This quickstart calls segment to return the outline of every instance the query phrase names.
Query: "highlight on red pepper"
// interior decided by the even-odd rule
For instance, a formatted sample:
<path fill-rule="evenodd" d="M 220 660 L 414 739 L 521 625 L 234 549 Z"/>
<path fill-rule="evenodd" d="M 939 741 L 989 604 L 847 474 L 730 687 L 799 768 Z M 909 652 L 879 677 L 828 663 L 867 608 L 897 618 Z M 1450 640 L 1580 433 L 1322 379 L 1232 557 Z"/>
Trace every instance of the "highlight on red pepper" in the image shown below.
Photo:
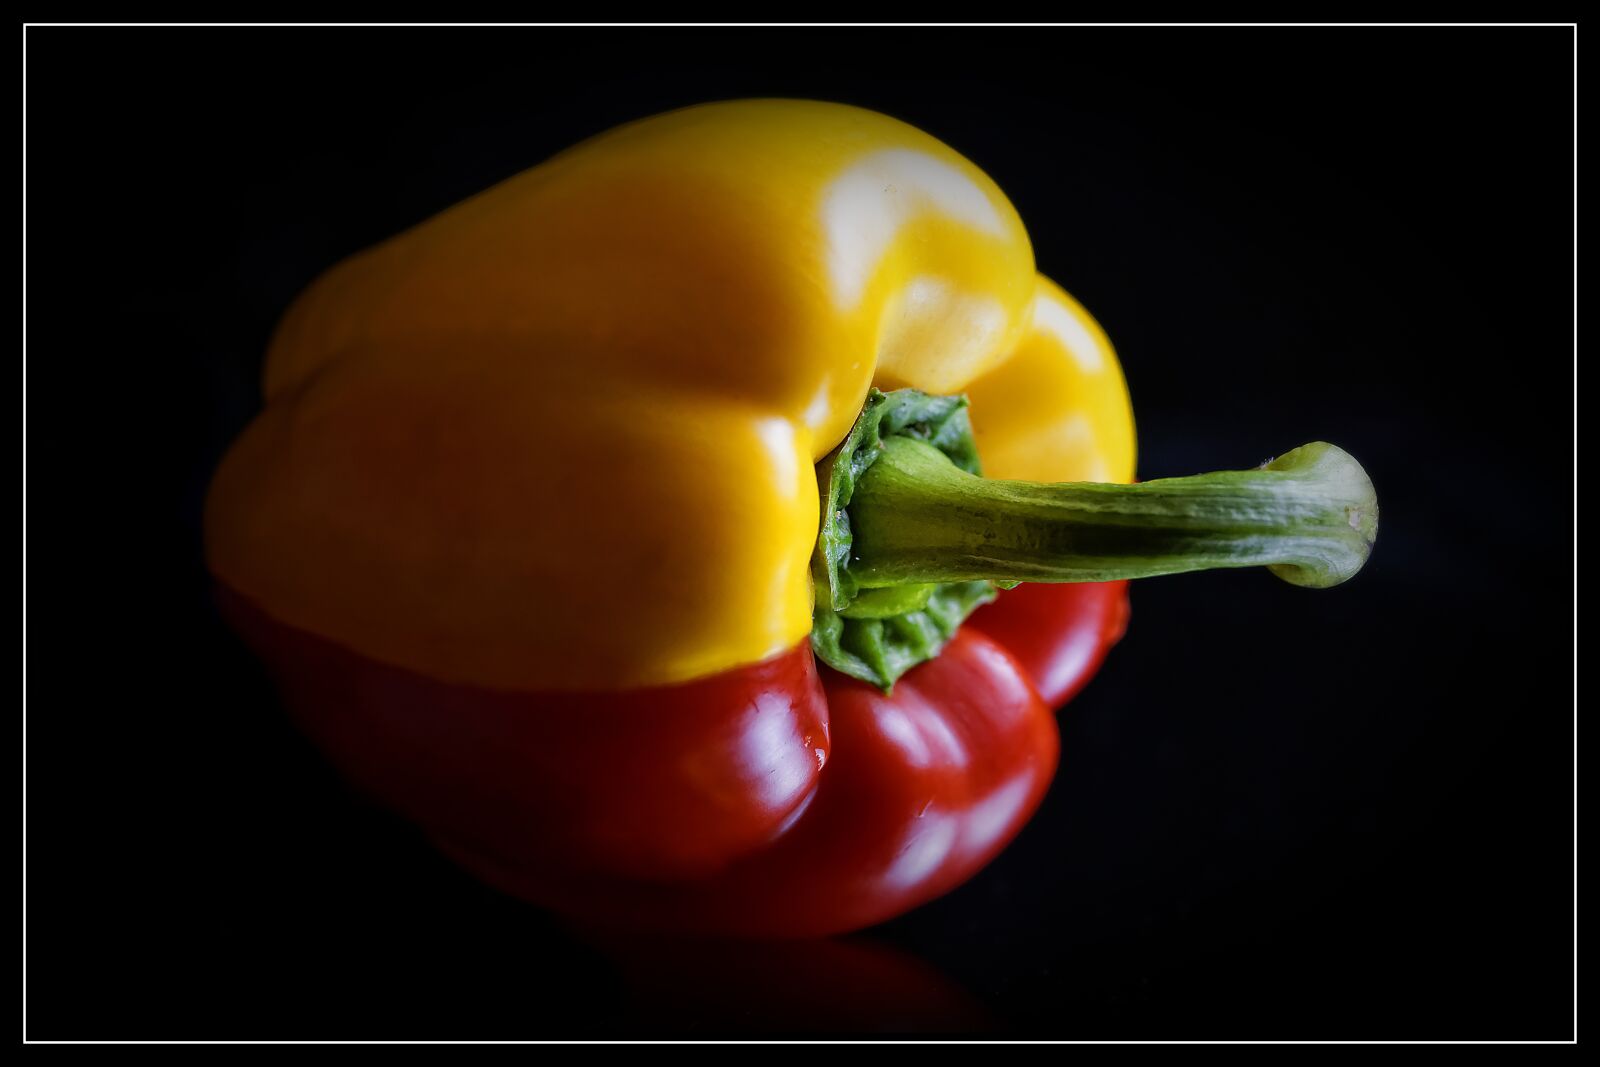
<path fill-rule="evenodd" d="M 886 920 L 960 885 L 1007 845 L 1040 803 L 1057 765 L 1056 707 L 1084 686 L 1127 623 L 1126 580 L 1206 568 L 1261 566 L 1299 586 L 1334 586 L 1361 568 L 1377 531 L 1372 484 L 1353 458 L 1326 442 L 1304 445 L 1259 468 L 1135 483 L 1133 418 L 1116 352 L 1087 311 L 1036 271 L 1027 235 L 1010 202 L 980 169 L 925 133 L 875 112 L 815 101 L 751 100 L 688 108 L 608 131 L 329 270 L 286 313 L 265 359 L 264 409 L 229 450 L 207 496 L 206 548 L 222 609 L 274 673 L 292 715 L 354 784 L 407 817 L 470 871 L 513 894 L 581 919 L 634 928 L 777 937 L 833 934 Z"/>

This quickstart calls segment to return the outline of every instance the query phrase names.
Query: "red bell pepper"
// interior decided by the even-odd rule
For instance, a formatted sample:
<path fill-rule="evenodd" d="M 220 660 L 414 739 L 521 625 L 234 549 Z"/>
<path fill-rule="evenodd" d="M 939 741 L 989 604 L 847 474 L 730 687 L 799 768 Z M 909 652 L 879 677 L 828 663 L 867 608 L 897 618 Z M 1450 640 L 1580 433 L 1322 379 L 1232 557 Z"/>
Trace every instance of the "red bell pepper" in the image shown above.
<path fill-rule="evenodd" d="M 625 692 L 515 693 L 448 684 L 372 660 L 274 620 L 226 586 L 218 591 L 225 613 L 271 669 L 296 720 L 351 781 L 378 801 L 414 819 L 437 846 L 492 885 L 567 914 L 612 925 L 769 937 L 823 935 L 864 927 L 912 909 L 970 879 L 1012 839 L 1037 808 L 1056 770 L 1059 741 L 1052 707 L 1078 692 L 1122 633 L 1127 619 L 1126 582 L 1022 586 L 977 611 L 938 657 L 904 674 L 890 694 L 817 663 L 809 643 L 777 658 L 685 684 Z"/>

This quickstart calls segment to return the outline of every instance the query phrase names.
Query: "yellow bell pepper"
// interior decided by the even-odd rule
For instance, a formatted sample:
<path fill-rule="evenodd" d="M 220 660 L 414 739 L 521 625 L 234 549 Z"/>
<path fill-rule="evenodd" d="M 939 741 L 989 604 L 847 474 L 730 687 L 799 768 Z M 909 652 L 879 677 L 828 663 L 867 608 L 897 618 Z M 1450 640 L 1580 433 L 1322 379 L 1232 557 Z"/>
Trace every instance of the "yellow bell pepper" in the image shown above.
<path fill-rule="evenodd" d="M 281 621 L 374 658 L 444 680 L 507 689 L 623 689 L 690 680 L 769 657 L 799 644 L 811 630 L 819 499 L 814 465 L 844 439 L 872 387 L 967 395 L 985 474 L 1006 480 L 1128 482 L 1134 474 L 1134 430 L 1127 392 L 1114 349 L 1085 309 L 1035 270 L 1029 239 L 1010 202 L 982 171 L 934 138 L 884 115 L 828 103 L 756 99 L 695 107 L 630 124 L 587 141 L 331 269 L 293 305 L 273 340 L 264 374 L 265 409 L 226 456 L 207 501 L 206 544 L 212 572 Z"/>
<path fill-rule="evenodd" d="M 647 928 L 773 937 L 841 933 L 899 914 L 967 879 L 1016 833 L 1045 795 L 1059 747 L 1052 709 L 1084 685 L 1125 627 L 1126 579 L 1201 568 L 1263 565 L 1297 585 L 1332 586 L 1360 568 L 1377 528 L 1372 486 L 1350 456 L 1319 442 L 1259 468 L 1133 484 L 1133 420 L 1116 354 L 1089 314 L 1037 271 L 1018 215 L 988 177 L 938 141 L 890 118 L 846 106 L 791 101 L 749 101 L 690 108 L 605 133 L 332 269 L 289 310 L 267 355 L 264 410 L 227 453 L 208 498 L 205 535 L 220 606 L 274 672 L 296 717 L 353 784 L 407 816 L 469 870 L 514 894 L 574 916 Z"/>

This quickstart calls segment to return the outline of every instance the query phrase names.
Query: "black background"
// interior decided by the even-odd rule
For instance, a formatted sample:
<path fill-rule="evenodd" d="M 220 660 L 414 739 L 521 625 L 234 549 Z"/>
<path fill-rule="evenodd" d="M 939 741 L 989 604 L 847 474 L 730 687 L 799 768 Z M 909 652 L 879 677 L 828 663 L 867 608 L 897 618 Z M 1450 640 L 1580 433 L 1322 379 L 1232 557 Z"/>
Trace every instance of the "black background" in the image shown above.
<path fill-rule="evenodd" d="M 1060 1038 L 1563 1038 L 1571 1035 L 1573 958 L 1573 31 L 1568 29 L 354 30 L 32 29 L 27 32 L 26 683 L 28 1037 L 531 1038 L 670 1034 L 915 1032 L 930 1026 Z M 1310 439 L 1337 441 L 1367 464 L 1383 504 L 1381 536 L 1369 568 L 1348 586 L 1314 595 L 1254 572 L 1180 576 L 1137 586 L 1132 629 L 1094 684 L 1063 712 L 1064 766 L 1042 811 L 998 861 L 958 892 L 851 942 L 919 969 L 896 1003 L 807 967 L 759 949 L 723 972 L 713 951 L 680 946 L 651 966 L 480 887 L 433 855 L 408 827 L 354 799 L 283 719 L 264 674 L 214 615 L 200 558 L 197 516 L 210 470 L 258 405 L 255 379 L 270 327 L 293 296 L 326 266 L 592 133 L 673 106 L 747 95 L 804 95 L 873 107 L 927 129 L 989 171 L 1028 223 L 1040 265 L 1097 315 L 1122 354 L 1139 421 L 1141 478 L 1249 465 Z"/>

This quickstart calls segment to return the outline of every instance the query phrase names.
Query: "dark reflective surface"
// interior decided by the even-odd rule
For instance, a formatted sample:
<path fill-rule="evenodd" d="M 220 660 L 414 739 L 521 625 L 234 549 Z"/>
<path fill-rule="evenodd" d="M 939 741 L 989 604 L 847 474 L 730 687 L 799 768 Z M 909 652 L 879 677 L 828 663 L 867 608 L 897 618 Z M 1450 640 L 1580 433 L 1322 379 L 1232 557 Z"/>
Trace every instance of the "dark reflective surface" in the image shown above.
<path fill-rule="evenodd" d="M 630 993 L 629 969 L 551 919 L 460 874 L 407 825 L 360 802 L 290 725 L 265 674 L 216 617 L 199 559 L 198 502 L 216 457 L 257 406 L 256 374 L 270 328 L 290 298 L 327 264 L 611 124 L 677 104 L 748 94 L 813 94 L 878 108 L 930 130 L 983 166 L 1019 206 L 1042 268 L 1090 307 L 1122 353 L 1139 422 L 1142 479 L 1251 464 L 1305 439 L 1336 440 L 1367 466 L 1383 503 L 1383 532 L 1369 568 L 1349 585 L 1317 596 L 1252 573 L 1181 576 L 1136 586 L 1129 635 L 1062 717 L 1062 768 L 1036 816 L 997 861 L 956 892 L 869 934 L 964 989 L 1000 1034 L 1060 1037 L 1563 1037 L 1572 1009 L 1571 42 L 1565 30 L 1283 30 L 880 33 L 683 31 L 635 37 L 561 31 L 395 32 L 378 43 L 352 31 L 28 31 L 27 1024 L 31 1037 L 590 1037 L 667 1031 L 651 994 Z"/>
<path fill-rule="evenodd" d="M 977 1036 L 996 1033 L 999 1022 L 981 1002 L 921 958 L 870 937 L 775 942 L 644 938 L 589 933 L 582 935 L 619 969 L 628 1011 L 641 1033 L 686 1037 L 728 1035 L 814 1037 L 840 1034 Z"/>

